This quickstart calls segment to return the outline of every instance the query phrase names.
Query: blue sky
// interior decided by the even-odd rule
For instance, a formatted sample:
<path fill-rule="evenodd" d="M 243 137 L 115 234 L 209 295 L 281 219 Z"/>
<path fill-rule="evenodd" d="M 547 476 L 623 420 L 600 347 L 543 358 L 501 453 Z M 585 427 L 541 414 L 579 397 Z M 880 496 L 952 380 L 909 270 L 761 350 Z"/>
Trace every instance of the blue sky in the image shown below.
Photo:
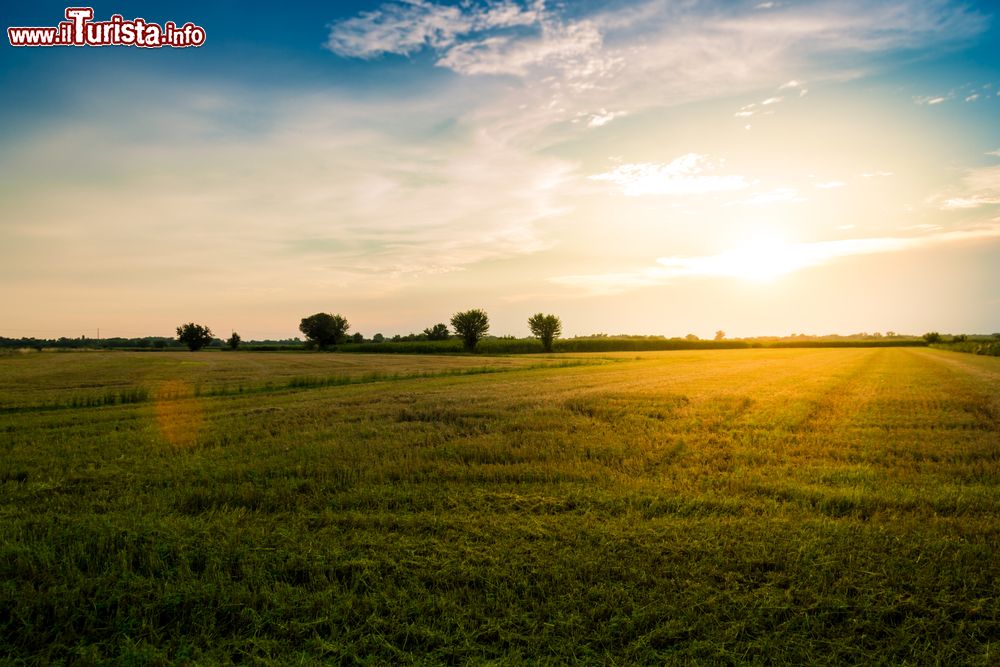
<path fill-rule="evenodd" d="M 596 332 L 710 336 L 719 328 L 734 336 L 872 331 L 1000 331 L 1000 38 L 994 4 L 935 1 L 827 2 L 442 2 L 412 1 L 313 4 L 107 2 L 93 5 L 98 21 L 116 13 L 157 23 L 190 21 L 205 28 L 208 41 L 199 49 L 21 48 L 0 44 L 0 299 L 6 312 L 0 335 L 163 334 L 191 319 L 248 338 L 295 336 L 299 318 L 318 311 L 342 313 L 364 335 L 416 332 L 464 308 L 485 307 L 497 334 L 525 335 L 527 316 L 539 311 L 559 313 L 569 335 Z M 55 26 L 66 5 L 12 1 L 0 11 L 5 26 Z"/>

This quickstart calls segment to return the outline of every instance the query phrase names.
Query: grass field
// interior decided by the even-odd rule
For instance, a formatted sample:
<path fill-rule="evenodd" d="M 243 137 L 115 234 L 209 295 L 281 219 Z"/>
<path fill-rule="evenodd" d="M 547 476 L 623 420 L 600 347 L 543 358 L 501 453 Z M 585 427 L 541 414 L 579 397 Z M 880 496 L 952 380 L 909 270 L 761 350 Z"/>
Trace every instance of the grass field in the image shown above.
<path fill-rule="evenodd" d="M 1000 658 L 1000 359 L 924 348 L 726 350 L 520 357 L 227 353 L 35 353 L 0 356 L 0 662 L 326 662 L 380 664 L 498 662 L 638 664 L 735 663 L 998 664 Z"/>

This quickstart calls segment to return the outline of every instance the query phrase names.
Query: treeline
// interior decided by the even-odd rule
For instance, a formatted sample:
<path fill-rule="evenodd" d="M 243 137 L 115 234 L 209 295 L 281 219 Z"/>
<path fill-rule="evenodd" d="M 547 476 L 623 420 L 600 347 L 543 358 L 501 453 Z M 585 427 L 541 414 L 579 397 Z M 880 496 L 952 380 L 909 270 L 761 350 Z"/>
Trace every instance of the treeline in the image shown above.
<path fill-rule="evenodd" d="M 146 350 L 187 349 L 187 345 L 176 338 L 155 336 L 128 338 L 121 337 L 99 338 L 86 337 L 72 338 L 63 337 L 52 339 L 29 337 L 14 338 L 0 337 L 0 349 L 123 349 Z M 301 349 L 304 343 L 297 339 L 251 341 L 250 346 L 295 349 Z M 227 343 L 221 339 L 214 338 L 206 346 L 213 348 L 222 348 Z"/>
<path fill-rule="evenodd" d="M 990 356 L 1000 356 L 1000 334 L 994 334 L 992 338 L 976 337 L 961 337 L 964 339 L 955 341 L 930 344 L 933 348 L 956 352 Z"/>

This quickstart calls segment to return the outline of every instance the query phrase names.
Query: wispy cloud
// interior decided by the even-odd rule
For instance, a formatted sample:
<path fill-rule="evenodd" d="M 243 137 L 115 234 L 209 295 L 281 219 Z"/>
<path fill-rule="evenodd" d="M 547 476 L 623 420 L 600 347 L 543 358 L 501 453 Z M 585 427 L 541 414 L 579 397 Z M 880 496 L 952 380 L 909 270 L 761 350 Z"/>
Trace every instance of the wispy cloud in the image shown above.
<path fill-rule="evenodd" d="M 958 231 L 929 233 L 922 236 L 861 238 L 805 243 L 760 242 L 746 247 L 728 250 L 716 254 L 695 256 L 671 256 L 658 258 L 655 265 L 635 270 L 609 273 L 559 276 L 550 279 L 554 284 L 577 289 L 593 294 L 615 294 L 640 288 L 666 284 L 679 279 L 712 278 L 736 278 L 752 280 L 769 280 L 808 268 L 823 265 L 847 257 L 898 252 L 944 244 L 1000 239 L 1000 222 L 981 227 Z"/>
<path fill-rule="evenodd" d="M 946 210 L 973 209 L 984 206 L 1000 204 L 1000 165 L 967 170 L 964 175 L 959 186 L 935 198 L 941 208 Z"/>
<path fill-rule="evenodd" d="M 769 114 L 774 113 L 773 109 L 766 110 L 762 107 L 771 107 L 784 101 L 785 94 L 770 96 L 758 102 L 750 103 L 743 106 L 733 115 L 736 117 L 748 117 L 758 114 Z M 785 83 L 778 86 L 776 90 L 780 92 L 784 91 L 799 90 L 799 98 L 804 96 L 809 92 L 798 80 L 790 80 Z"/>
<path fill-rule="evenodd" d="M 583 21 L 563 25 L 548 23 L 542 24 L 540 34 L 529 37 L 493 36 L 461 43 L 451 47 L 436 63 L 464 75 L 527 75 L 532 69 L 545 66 L 564 71 L 571 77 L 584 73 L 590 75 L 605 74 L 615 66 L 614 60 L 600 56 L 602 40 L 599 30 L 591 22 Z"/>
<path fill-rule="evenodd" d="M 928 105 L 932 106 L 940 104 L 950 99 L 950 96 L 922 96 L 920 97 L 914 97 L 913 100 L 917 105 Z"/>
<path fill-rule="evenodd" d="M 326 48 L 344 57 L 372 58 L 386 54 L 410 55 L 426 49 L 436 54 L 436 64 L 465 76 L 519 76 L 543 99 L 565 114 L 534 114 L 537 123 L 550 124 L 573 118 L 576 113 L 608 105 L 608 99 L 636 113 L 653 106 L 679 104 L 720 94 L 762 89 L 770 81 L 786 79 L 781 91 L 808 92 L 798 79 L 787 80 L 788 63 L 816 80 L 854 71 L 849 56 L 962 41 L 985 30 L 989 18 L 967 7 L 957 7 L 944 0 L 888 0 L 873 3 L 862 0 L 827 0 L 790 4 L 769 2 L 737 8 L 728 3 L 666 3 L 654 0 L 588 14 L 573 3 L 547 4 L 539 0 L 470 0 L 452 5 L 428 0 L 410 0 L 387 3 L 331 25 Z M 738 115 L 750 115 L 745 108 Z"/>
<path fill-rule="evenodd" d="M 603 126 L 618 118 L 628 115 L 628 111 L 608 111 L 602 108 L 598 114 L 590 114 L 587 124 L 588 127 L 594 128 Z"/>
<path fill-rule="evenodd" d="M 350 103 L 335 95 L 287 95 L 282 98 L 231 90 L 219 93 L 222 106 L 211 110 L 173 105 L 170 120 L 158 115 L 165 94 L 188 100 L 199 95 L 189 84 L 177 89 L 162 81 L 161 90 L 148 93 L 149 113 L 120 114 L 111 99 L 99 101 L 103 112 L 89 119 L 6 144 L 0 167 L 18 163 L 18 193 L 4 197 L 4 217 L 18 222 L 6 229 L 8 241 L 23 248 L 45 242 L 39 249 L 58 269 L 49 272 L 71 282 L 93 273 L 96 256 L 103 271 L 131 276 L 135 285 L 147 285 L 166 272 L 186 289 L 197 290 L 193 282 L 209 279 L 221 287 L 247 289 L 296 284 L 308 295 L 339 285 L 362 294 L 401 287 L 417 276 L 459 271 L 480 261 L 535 253 L 552 245 L 542 230 L 545 221 L 564 212 L 557 192 L 572 178 L 573 164 L 534 154 L 478 131 L 460 141 L 430 142 L 397 126 L 391 135 L 383 130 L 397 120 L 390 109 L 380 104 Z M 237 109 L 252 108 L 268 121 L 246 142 L 229 124 Z M 53 170 L 50 155 L 67 150 L 69 137 L 77 154 L 95 156 L 85 174 L 68 164 Z M 38 255 L 24 250 L 8 262 L 5 270 L 29 276 Z M 68 194 L 63 200 L 44 196 L 53 187 Z M 140 165 L 139 154 L 156 157 Z M 145 211 L 137 222 L 133 210 Z"/>
<path fill-rule="evenodd" d="M 814 184 L 816 188 L 823 189 L 835 189 L 844 187 L 846 184 L 845 182 L 837 180 Z"/>
<path fill-rule="evenodd" d="M 778 91 L 790 90 L 788 89 L 798 90 L 799 94 L 799 97 L 803 97 L 808 94 L 809 90 L 800 82 L 796 80 L 791 80 L 778 87 Z"/>
<path fill-rule="evenodd" d="M 592 180 L 607 181 L 619 186 L 626 196 L 656 195 L 695 195 L 745 189 L 749 184 L 743 176 L 738 175 L 714 173 L 716 168 L 707 156 L 693 153 L 678 157 L 669 163 L 631 163 L 619 165 L 607 172 L 590 176 Z"/>
<path fill-rule="evenodd" d="M 538 11 L 521 7 L 517 3 L 509 1 L 459 7 L 439 4 L 425 0 L 410 0 L 401 3 L 393 2 L 383 4 L 379 8 L 336 23 L 331 27 L 326 47 L 338 55 L 362 58 L 371 58 L 386 54 L 410 55 L 426 47 L 441 49 L 453 46 L 460 37 L 495 29 L 532 25 L 540 19 Z"/>

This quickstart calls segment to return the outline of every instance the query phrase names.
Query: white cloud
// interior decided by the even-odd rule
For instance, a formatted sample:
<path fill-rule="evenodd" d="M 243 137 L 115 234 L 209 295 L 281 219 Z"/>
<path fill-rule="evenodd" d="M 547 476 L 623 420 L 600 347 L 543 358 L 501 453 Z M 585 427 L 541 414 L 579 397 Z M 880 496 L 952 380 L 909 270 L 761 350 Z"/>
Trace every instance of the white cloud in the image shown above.
<path fill-rule="evenodd" d="M 778 103 L 782 101 L 784 97 L 778 96 L 774 96 L 776 97 L 771 97 L 764 100 L 761 104 L 767 106 L 765 105 L 770 105 Z"/>
<path fill-rule="evenodd" d="M 571 74 L 592 69 L 594 74 L 602 73 L 614 66 L 613 62 L 598 55 L 602 43 L 601 34 L 591 22 L 577 22 L 564 25 L 543 24 L 540 35 L 531 37 L 495 36 L 464 42 L 451 47 L 436 63 L 464 75 L 527 75 L 532 68 L 546 65 L 565 70 Z"/>
<path fill-rule="evenodd" d="M 591 114 L 587 126 L 593 128 L 604 126 L 615 119 L 628 115 L 628 111 L 608 111 L 602 108 L 598 114 Z"/>
<path fill-rule="evenodd" d="M 986 153 L 986 155 L 989 155 L 993 156 L 1000 157 L 1000 149 L 996 149 L 998 150 L 991 151 Z"/>
<path fill-rule="evenodd" d="M 762 2 L 754 6 L 754 9 L 759 10 L 773 9 L 776 5 L 776 2 L 767 1 L 769 2 Z"/>
<path fill-rule="evenodd" d="M 796 80 L 791 80 L 783 84 L 778 87 L 779 90 L 784 90 L 794 88 L 798 88 L 802 86 L 800 82 Z"/>
<path fill-rule="evenodd" d="M 834 189 L 843 187 L 847 184 L 842 181 L 835 180 L 822 183 L 815 184 L 815 187 L 822 189 Z"/>
<path fill-rule="evenodd" d="M 879 177 L 886 177 L 893 176 L 895 172 L 887 171 L 876 171 L 874 172 L 865 172 L 861 174 L 861 177 L 868 179 L 868 178 Z"/>
<path fill-rule="evenodd" d="M 385 54 L 409 55 L 427 47 L 438 49 L 452 46 L 460 36 L 493 29 L 526 26 L 536 23 L 539 18 L 538 12 L 509 1 L 463 7 L 448 6 L 422 0 L 410 0 L 403 3 L 386 3 L 379 8 L 339 22 L 331 26 L 326 47 L 340 56 L 370 58 Z"/>
<path fill-rule="evenodd" d="M 974 209 L 984 206 L 1000 204 L 1000 165 L 967 170 L 962 179 L 961 185 L 944 194 L 937 197 L 940 208 L 947 210 L 966 209 Z"/>
<path fill-rule="evenodd" d="M 914 102 L 919 105 L 937 105 L 942 103 L 951 97 L 949 96 L 928 96 L 924 97 L 915 97 Z"/>
<path fill-rule="evenodd" d="M 654 266 L 634 270 L 599 274 L 557 276 L 549 280 L 555 284 L 578 289 L 591 294 L 615 294 L 640 288 L 666 284 L 679 279 L 708 278 L 736 278 L 750 280 L 769 280 L 811 267 L 823 265 L 847 257 L 898 252 L 938 245 L 1000 238 L 1000 222 L 981 227 L 949 232 L 936 232 L 919 236 L 862 238 L 802 243 L 785 243 L 762 240 L 756 243 L 710 255 L 660 257 Z"/>
<path fill-rule="evenodd" d="M 972 94 L 966 97 L 965 96 L 965 101 L 968 102 L 972 102 L 977 100 L 981 97 L 980 96 L 979 94 Z"/>
<path fill-rule="evenodd" d="M 710 97 L 762 89 L 777 78 L 786 81 L 782 89 L 807 93 L 799 78 L 788 80 L 788 67 L 793 64 L 800 76 L 813 80 L 857 76 L 856 60 L 873 52 L 957 42 L 983 32 L 989 19 L 970 8 L 953 6 L 944 0 L 888 0 L 874 4 L 865 0 L 820 0 L 798 4 L 759 3 L 772 11 L 754 11 L 754 5 L 721 11 L 712 3 L 673 3 L 651 0 L 582 15 L 574 3 L 545 4 L 540 0 L 467 0 L 453 5 L 427 0 L 390 2 L 331 25 L 327 48 L 343 56 L 371 58 L 385 53 L 412 54 L 424 49 L 434 52 L 437 65 L 464 75 L 502 75 L 523 78 L 522 103 L 526 94 L 537 98 L 529 106 L 549 109 L 546 113 L 525 114 L 519 124 L 536 130 L 573 118 L 579 112 L 612 104 L 638 113 L 653 106 L 677 105 Z"/>
<path fill-rule="evenodd" d="M 619 165 L 610 171 L 590 176 L 592 180 L 612 182 L 620 187 L 626 196 L 654 195 L 695 195 L 744 189 L 749 186 L 745 178 L 739 175 L 723 175 L 712 173 L 715 169 L 706 156 L 692 153 L 674 159 L 671 163 L 631 163 Z"/>

